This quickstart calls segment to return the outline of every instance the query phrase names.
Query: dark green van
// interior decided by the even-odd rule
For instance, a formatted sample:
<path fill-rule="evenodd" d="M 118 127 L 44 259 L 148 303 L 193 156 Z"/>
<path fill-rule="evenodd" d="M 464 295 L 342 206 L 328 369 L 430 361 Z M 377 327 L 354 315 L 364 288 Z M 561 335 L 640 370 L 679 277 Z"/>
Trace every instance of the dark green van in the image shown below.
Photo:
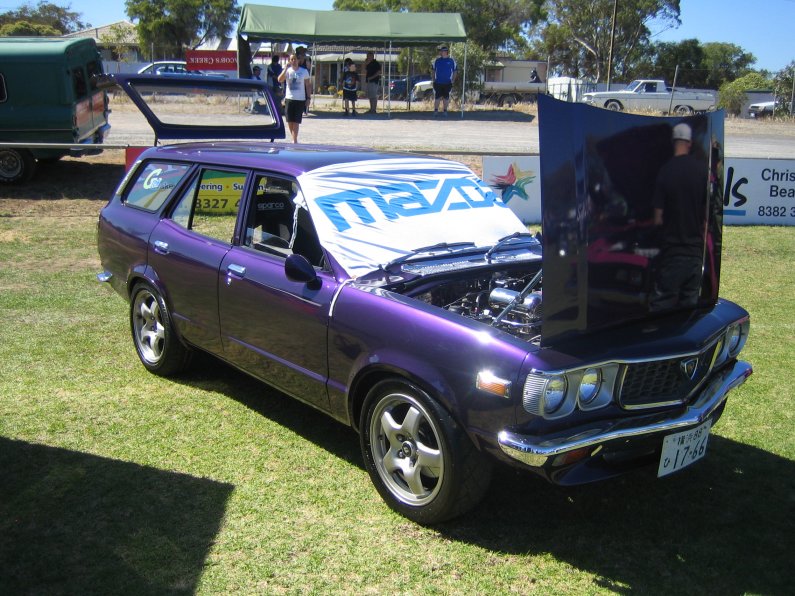
<path fill-rule="evenodd" d="M 0 38 L 0 143 L 57 143 L 79 145 L 71 148 L 11 147 L 0 147 L 0 184 L 28 180 L 33 174 L 37 160 L 55 160 L 65 155 L 82 155 L 101 152 L 100 145 L 109 128 L 107 94 L 98 87 L 98 80 L 103 72 L 101 59 L 95 41 L 90 38 Z"/>

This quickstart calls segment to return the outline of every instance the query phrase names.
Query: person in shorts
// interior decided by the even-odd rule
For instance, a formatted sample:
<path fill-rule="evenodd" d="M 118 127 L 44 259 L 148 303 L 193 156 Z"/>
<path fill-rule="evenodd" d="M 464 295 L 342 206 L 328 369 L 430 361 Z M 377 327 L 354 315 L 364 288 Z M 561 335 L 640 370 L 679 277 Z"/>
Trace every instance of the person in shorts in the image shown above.
<path fill-rule="evenodd" d="M 449 48 L 445 45 L 439 45 L 439 55 L 434 61 L 432 65 L 432 77 L 435 97 L 434 106 L 434 116 L 439 113 L 440 103 L 443 107 L 443 114 L 447 114 L 450 92 L 455 81 L 457 66 L 455 60 L 449 56 Z"/>
<path fill-rule="evenodd" d="M 285 115 L 293 143 L 298 143 L 299 128 L 303 117 L 307 99 L 311 94 L 308 70 L 299 65 L 297 56 L 293 53 L 289 60 L 289 66 L 278 76 L 278 81 L 285 84 Z"/>
<path fill-rule="evenodd" d="M 352 60 L 348 63 L 347 70 L 343 75 L 342 83 L 343 97 L 343 105 L 345 116 L 349 115 L 349 105 L 352 111 L 350 112 L 353 116 L 357 116 L 356 107 L 356 102 L 358 93 L 360 86 L 360 78 L 355 65 Z"/>

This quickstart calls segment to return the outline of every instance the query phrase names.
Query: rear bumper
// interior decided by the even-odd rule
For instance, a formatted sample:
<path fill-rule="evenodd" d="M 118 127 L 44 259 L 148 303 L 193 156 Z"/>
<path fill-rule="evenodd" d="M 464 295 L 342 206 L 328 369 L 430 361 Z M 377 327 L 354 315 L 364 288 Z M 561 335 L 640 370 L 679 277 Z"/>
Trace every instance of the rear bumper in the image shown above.
<path fill-rule="evenodd" d="M 549 467 L 559 458 L 572 452 L 591 449 L 590 454 L 595 454 L 599 447 L 614 443 L 626 445 L 630 443 L 647 444 L 650 438 L 694 428 L 719 413 L 731 390 L 743 383 L 753 372 L 750 364 L 738 360 L 734 366 L 716 375 L 686 410 L 675 415 L 661 414 L 638 417 L 627 420 L 605 421 L 589 426 L 570 429 L 563 435 L 551 437 L 537 437 L 504 430 L 499 433 L 498 442 L 501 449 L 507 456 L 533 468 Z"/>

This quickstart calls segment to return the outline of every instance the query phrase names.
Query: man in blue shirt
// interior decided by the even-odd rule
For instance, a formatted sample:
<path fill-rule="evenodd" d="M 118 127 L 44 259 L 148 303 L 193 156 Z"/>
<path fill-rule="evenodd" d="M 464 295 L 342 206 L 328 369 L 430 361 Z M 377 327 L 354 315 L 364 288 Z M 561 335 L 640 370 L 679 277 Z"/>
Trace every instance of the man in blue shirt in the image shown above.
<path fill-rule="evenodd" d="M 443 106 L 443 114 L 447 114 L 450 92 L 455 81 L 457 66 L 455 60 L 449 56 L 449 48 L 445 45 L 439 45 L 439 56 L 433 61 L 432 70 L 435 97 L 434 106 L 434 115 L 438 114 L 439 106 L 441 102 Z"/>

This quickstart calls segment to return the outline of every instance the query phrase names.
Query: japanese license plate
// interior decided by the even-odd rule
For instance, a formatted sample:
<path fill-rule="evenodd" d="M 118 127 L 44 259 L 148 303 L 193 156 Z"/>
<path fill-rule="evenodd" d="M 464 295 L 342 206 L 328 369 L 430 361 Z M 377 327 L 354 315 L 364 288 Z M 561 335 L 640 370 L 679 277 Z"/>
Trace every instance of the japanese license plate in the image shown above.
<path fill-rule="evenodd" d="M 707 421 L 696 428 L 665 436 L 658 471 L 658 478 L 667 475 L 683 468 L 702 458 L 705 454 L 712 421 Z"/>

